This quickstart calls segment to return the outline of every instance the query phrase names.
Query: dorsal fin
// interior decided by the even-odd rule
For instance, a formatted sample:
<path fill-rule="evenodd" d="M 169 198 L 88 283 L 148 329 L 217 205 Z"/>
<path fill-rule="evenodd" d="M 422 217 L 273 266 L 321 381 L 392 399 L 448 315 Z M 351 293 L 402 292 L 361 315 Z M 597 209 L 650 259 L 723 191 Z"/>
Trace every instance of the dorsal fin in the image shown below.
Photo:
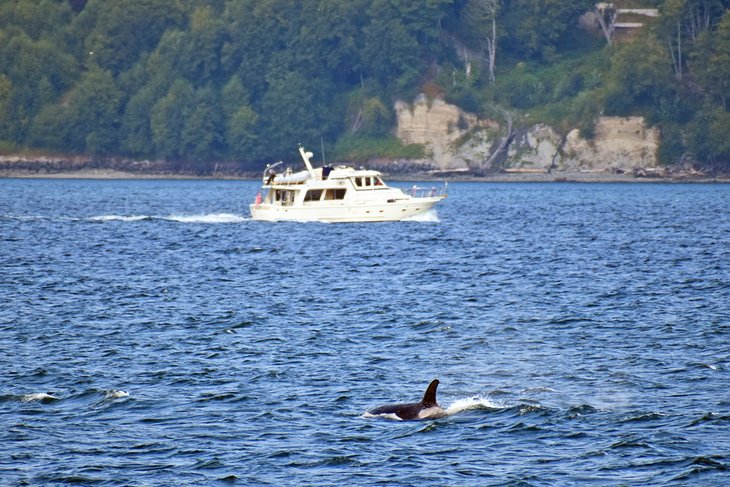
<path fill-rule="evenodd" d="M 425 407 L 431 407 L 438 406 L 436 399 L 436 394 L 437 388 L 439 384 L 439 380 L 435 378 L 429 385 L 427 389 L 421 402 Z"/>

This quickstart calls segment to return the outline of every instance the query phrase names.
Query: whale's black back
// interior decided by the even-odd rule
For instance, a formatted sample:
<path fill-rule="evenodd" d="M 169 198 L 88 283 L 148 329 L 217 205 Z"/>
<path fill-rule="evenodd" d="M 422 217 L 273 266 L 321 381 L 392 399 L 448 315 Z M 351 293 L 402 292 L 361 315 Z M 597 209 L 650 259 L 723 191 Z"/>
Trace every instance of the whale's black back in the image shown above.
<path fill-rule="evenodd" d="M 436 399 L 436 391 L 439 383 L 439 379 L 434 379 L 429 385 L 422 400 L 416 403 L 411 403 L 397 404 L 381 406 L 370 411 L 370 414 L 378 415 L 381 414 L 393 414 L 401 419 L 406 420 L 419 419 L 419 414 L 422 410 L 438 406 Z"/>

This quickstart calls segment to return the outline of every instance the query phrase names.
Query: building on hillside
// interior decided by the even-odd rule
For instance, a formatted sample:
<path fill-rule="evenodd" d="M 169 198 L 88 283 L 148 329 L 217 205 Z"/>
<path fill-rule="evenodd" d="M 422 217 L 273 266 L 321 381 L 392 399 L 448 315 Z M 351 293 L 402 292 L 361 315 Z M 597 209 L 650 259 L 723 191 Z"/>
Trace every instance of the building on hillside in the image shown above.
<path fill-rule="evenodd" d="M 596 12 L 596 17 L 609 43 L 616 39 L 620 39 L 643 27 L 649 19 L 660 16 L 658 9 L 648 8 L 622 8 L 615 3 L 603 2 L 595 4 Z"/>

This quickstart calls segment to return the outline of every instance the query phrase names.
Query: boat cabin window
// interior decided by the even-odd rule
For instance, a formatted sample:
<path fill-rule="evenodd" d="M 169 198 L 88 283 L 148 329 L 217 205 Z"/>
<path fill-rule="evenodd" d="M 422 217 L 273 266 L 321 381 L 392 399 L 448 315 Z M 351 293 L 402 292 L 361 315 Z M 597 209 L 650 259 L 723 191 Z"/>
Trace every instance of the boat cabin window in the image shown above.
<path fill-rule="evenodd" d="M 354 185 L 358 189 L 371 189 L 374 187 L 384 187 L 385 185 L 381 178 L 377 176 L 369 177 L 357 177 L 353 178 Z"/>
<path fill-rule="evenodd" d="M 344 199 L 346 192 L 346 188 L 339 188 L 337 189 L 329 189 L 325 190 L 324 196 L 323 200 L 340 200 Z"/>
<path fill-rule="evenodd" d="M 305 202 L 312 201 L 319 201 L 321 198 L 323 191 L 324 190 L 318 189 L 314 190 L 309 190 L 305 195 L 304 200 Z"/>

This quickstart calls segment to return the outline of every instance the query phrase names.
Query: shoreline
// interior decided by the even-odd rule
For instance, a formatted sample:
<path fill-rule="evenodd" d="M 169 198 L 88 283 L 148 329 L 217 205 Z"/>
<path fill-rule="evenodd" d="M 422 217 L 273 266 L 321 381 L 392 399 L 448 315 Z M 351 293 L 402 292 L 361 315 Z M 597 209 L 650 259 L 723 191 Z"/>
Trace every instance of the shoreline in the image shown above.
<path fill-rule="evenodd" d="M 427 181 L 439 182 L 443 181 L 458 182 L 550 183 L 675 183 L 722 184 L 730 183 L 730 175 L 710 176 L 684 176 L 638 177 L 633 175 L 592 172 L 568 172 L 564 173 L 503 173 L 480 176 L 468 175 L 450 175 L 446 177 L 438 177 L 424 173 L 398 174 L 386 175 L 389 180 L 400 182 Z M 82 179 L 99 180 L 258 180 L 261 176 L 252 174 L 231 174 L 199 175 L 180 173 L 153 173 L 124 171 L 111 169 L 85 169 L 51 172 L 0 168 L 0 179 L 59 179 L 78 180 Z"/>

